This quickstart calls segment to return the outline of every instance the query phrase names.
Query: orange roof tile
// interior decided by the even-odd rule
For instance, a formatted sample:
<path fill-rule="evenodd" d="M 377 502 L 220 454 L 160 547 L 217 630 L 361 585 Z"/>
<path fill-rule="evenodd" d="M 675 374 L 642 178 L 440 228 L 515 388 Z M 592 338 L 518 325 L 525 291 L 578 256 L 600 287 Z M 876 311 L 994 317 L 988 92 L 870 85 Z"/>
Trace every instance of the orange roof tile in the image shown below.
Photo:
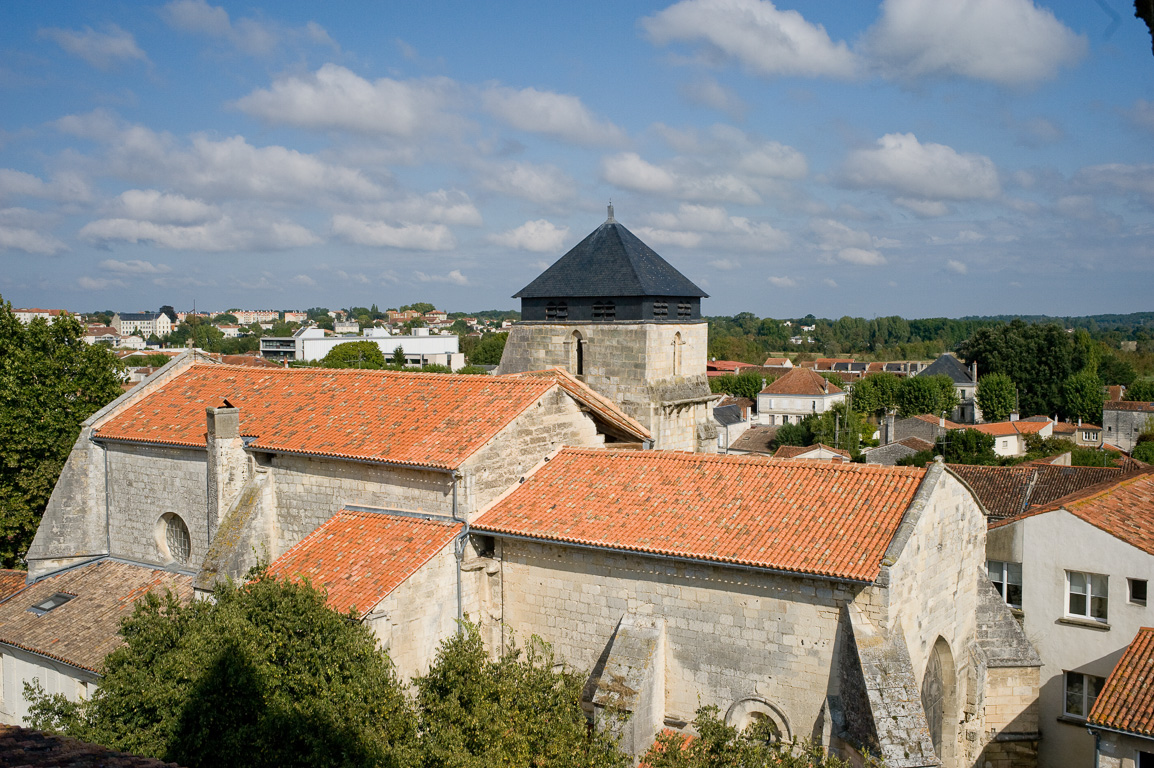
<path fill-rule="evenodd" d="M 923 414 L 911 417 L 937 426 L 941 423 L 940 417 L 929 414 Z M 966 425 L 953 422 L 947 419 L 944 423 L 946 429 L 961 429 L 966 428 L 971 425 Z"/>
<path fill-rule="evenodd" d="M 998 422 L 974 425 L 963 425 L 963 427 L 972 429 L 993 436 L 1006 436 L 1020 434 L 1030 434 L 1042 431 L 1051 421 L 1042 422 L 1018 420 L 1016 421 Z"/>
<path fill-rule="evenodd" d="M 764 367 L 779 367 L 784 366 L 789 363 L 789 359 L 785 357 L 770 357 L 766 359 L 762 365 Z"/>
<path fill-rule="evenodd" d="M 205 445 L 206 407 L 220 406 L 225 398 L 240 409 L 241 434 L 254 437 L 251 448 L 445 468 L 456 468 L 517 416 L 557 384 L 554 379 L 410 373 L 345 369 L 268 369 L 195 363 L 120 411 L 96 430 L 96 438 L 102 438 L 199 447 Z"/>
<path fill-rule="evenodd" d="M 779 447 L 773 455 L 773 458 L 796 458 L 811 452 L 823 449 L 848 459 L 851 455 L 846 451 L 837 449 L 822 443 L 806 446 L 798 446 L 784 445 Z"/>
<path fill-rule="evenodd" d="M 1017 516 L 990 524 L 991 528 L 1012 524 L 1023 519 L 1063 509 L 1093 526 L 1149 554 L 1154 554 L 1154 471 L 1145 470 L 1118 480 L 1106 482 L 1080 490 L 1046 505 L 1028 511 Z"/>
<path fill-rule="evenodd" d="M 620 452 L 565 448 L 481 515 L 472 528 L 501 534 L 751 566 L 870 582 L 879 574 L 881 560 L 927 470 L 920 468 L 767 459 L 762 457 L 701 455 L 669 451 Z"/>
<path fill-rule="evenodd" d="M 387 512 L 343 509 L 270 565 L 269 572 L 276 576 L 295 580 L 306 578 L 316 586 L 326 588 L 328 606 L 343 613 L 353 607 L 361 615 L 373 609 L 379 602 L 447 545 L 462 528 L 462 524 L 393 514 Z"/>
<path fill-rule="evenodd" d="M 26 571 L 4 569 L 0 571 L 0 601 L 23 588 L 26 584 L 26 580 L 28 575 Z"/>
<path fill-rule="evenodd" d="M 1154 627 L 1143 627 L 1139 631 L 1108 678 L 1088 718 L 1088 724 L 1137 734 L 1148 737 L 1154 736 Z"/>
<path fill-rule="evenodd" d="M 842 393 L 842 389 L 827 380 L 812 370 L 804 368 L 794 368 L 777 379 L 762 390 L 762 394 L 818 396 Z"/>

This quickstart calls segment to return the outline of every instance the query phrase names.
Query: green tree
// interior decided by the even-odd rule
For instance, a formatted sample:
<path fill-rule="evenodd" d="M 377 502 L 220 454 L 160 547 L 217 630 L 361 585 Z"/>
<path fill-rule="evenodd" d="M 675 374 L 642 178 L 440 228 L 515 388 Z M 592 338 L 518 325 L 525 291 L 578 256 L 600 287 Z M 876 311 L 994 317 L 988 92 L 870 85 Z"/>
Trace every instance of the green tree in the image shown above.
<path fill-rule="evenodd" d="M 386 653 L 378 649 L 371 629 L 327 608 L 324 594 L 309 585 L 278 581 L 261 572 L 244 586 L 222 585 L 214 589 L 213 598 L 182 605 L 173 596 L 144 598 L 120 631 L 126 643 L 107 657 L 100 687 L 90 700 L 72 704 L 60 696 L 31 692 L 33 727 L 61 732 L 119 750 L 194 767 L 405 766 L 416 764 L 415 723 Z"/>
<path fill-rule="evenodd" d="M 322 366 L 328 368 L 354 368 L 379 370 L 385 367 L 385 357 L 379 346 L 375 341 L 364 341 L 346 342 L 334 346 L 321 361 Z"/>
<path fill-rule="evenodd" d="M 1100 361 L 1098 367 L 1098 375 L 1106 385 L 1117 385 L 1130 386 L 1137 377 L 1137 372 L 1133 365 L 1130 361 L 1121 359 L 1114 354 L 1106 354 Z"/>
<path fill-rule="evenodd" d="M 910 377 L 902 380 L 899 386 L 896 400 L 899 412 L 904 417 L 926 414 L 939 415 L 945 413 L 948 418 L 958 404 L 958 396 L 953 383 L 948 376 L 923 376 Z"/>
<path fill-rule="evenodd" d="M 1087 368 L 1069 377 L 1063 382 L 1062 391 L 1064 403 L 1063 411 L 1069 419 L 1080 419 L 1089 423 L 1100 423 L 1102 416 L 1105 396 L 1102 382 L 1094 371 Z"/>
<path fill-rule="evenodd" d="M 1134 381 L 1128 386 L 1123 399 L 1127 401 L 1150 402 L 1154 401 L 1154 380 L 1146 379 Z"/>
<path fill-rule="evenodd" d="M 982 465 L 996 465 L 1002 462 L 994 450 L 995 441 L 994 437 L 974 429 L 955 429 L 947 431 L 945 435 L 939 436 L 935 442 L 935 452 L 943 457 L 947 463 Z"/>
<path fill-rule="evenodd" d="M 1091 361 L 1080 359 L 1081 352 L 1076 347 L 1074 338 L 1062 326 L 1055 324 L 1028 324 L 1019 318 L 1011 322 L 980 328 L 960 346 L 960 353 L 967 363 L 977 362 L 980 373 L 1004 373 L 1013 380 L 1018 389 L 1020 412 L 1024 414 L 1052 414 L 1064 411 L 1063 382 Z"/>
<path fill-rule="evenodd" d="M 768 383 L 760 373 L 747 371 L 737 374 L 727 374 L 709 379 L 710 390 L 714 393 L 723 393 L 739 397 L 744 397 L 756 401 L 758 393 L 764 388 L 764 383 Z"/>
<path fill-rule="evenodd" d="M 882 415 L 887 411 L 897 407 L 901 380 L 893 374 L 881 372 L 871 374 L 863 378 L 854 385 L 852 391 L 852 404 L 854 409 L 857 413 Z"/>
<path fill-rule="evenodd" d="M 436 309 L 435 305 L 425 302 L 417 302 L 415 303 L 402 306 L 399 311 L 415 311 L 424 314 L 435 310 Z"/>
<path fill-rule="evenodd" d="M 849 451 L 854 458 L 859 454 L 864 438 L 868 438 L 874 430 L 859 412 L 851 410 L 846 403 L 838 403 L 819 415 L 815 413 L 804 420 L 806 426 L 810 431 L 812 443 L 820 442 L 835 448 Z"/>
<path fill-rule="evenodd" d="M 775 433 L 774 440 L 777 445 L 807 446 L 814 444 L 814 438 L 807 424 L 804 420 L 801 424 L 784 424 L 778 427 Z"/>
<path fill-rule="evenodd" d="M 175 325 L 177 322 L 177 316 L 174 308 L 170 305 L 164 305 L 159 308 L 159 313 L 167 315 L 171 324 Z"/>
<path fill-rule="evenodd" d="M 20 556 L 27 551 L 59 475 L 80 432 L 81 422 L 121 394 L 122 366 L 104 345 L 87 345 L 83 340 L 85 329 L 76 318 L 64 315 L 51 324 L 40 318 L 25 325 L 16 318 L 9 303 L 0 298 L 0 512 L 0 565 L 6 568 L 18 567 Z"/>
<path fill-rule="evenodd" d="M 507 332 L 485 334 L 468 359 L 471 365 L 499 365 L 508 336 Z"/>
<path fill-rule="evenodd" d="M 536 636 L 521 650 L 513 648 L 494 660 L 488 655 L 476 626 L 465 622 L 461 632 L 443 641 L 428 674 L 415 679 L 417 712 L 425 768 L 487 768 L 492 765 L 513 768 L 564 768 L 571 766 L 594 768 L 626 768 L 633 761 L 618 748 L 617 739 L 604 729 L 592 731 L 579 704 L 585 676 L 565 669 L 557 670 L 551 648 Z"/>
<path fill-rule="evenodd" d="M 717 707 L 709 706 L 697 709 L 694 725 L 699 736 L 688 740 L 683 735 L 669 732 L 659 734 L 653 746 L 641 761 L 650 768 L 848 768 L 852 764 L 834 756 L 826 754 L 820 745 L 804 742 L 795 744 L 782 741 L 770 720 L 758 720 L 742 731 L 725 723 Z M 881 768 L 881 762 L 871 755 L 864 755 L 860 764 L 867 768 Z"/>
<path fill-rule="evenodd" d="M 389 363 L 393 366 L 399 369 L 405 367 L 407 361 L 403 347 L 399 346 L 394 349 Z"/>
<path fill-rule="evenodd" d="M 983 420 L 991 422 L 1006 421 L 1015 407 L 1016 395 L 1014 382 L 1007 374 L 993 373 L 980 377 L 978 384 L 976 394 L 977 403 L 981 411 Z"/>
<path fill-rule="evenodd" d="M 235 325 L 239 323 L 239 321 L 236 315 L 229 313 L 222 313 L 212 317 L 212 322 L 215 324 L 230 324 Z"/>

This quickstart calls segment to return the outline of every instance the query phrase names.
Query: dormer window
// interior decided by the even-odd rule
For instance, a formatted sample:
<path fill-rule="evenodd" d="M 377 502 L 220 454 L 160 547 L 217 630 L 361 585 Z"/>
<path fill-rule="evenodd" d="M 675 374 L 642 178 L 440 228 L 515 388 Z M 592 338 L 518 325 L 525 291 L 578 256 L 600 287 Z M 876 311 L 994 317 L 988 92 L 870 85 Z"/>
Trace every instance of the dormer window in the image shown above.
<path fill-rule="evenodd" d="M 41 616 L 57 608 L 73 599 L 76 595 L 61 592 L 57 592 L 51 597 L 29 608 L 28 612 Z"/>

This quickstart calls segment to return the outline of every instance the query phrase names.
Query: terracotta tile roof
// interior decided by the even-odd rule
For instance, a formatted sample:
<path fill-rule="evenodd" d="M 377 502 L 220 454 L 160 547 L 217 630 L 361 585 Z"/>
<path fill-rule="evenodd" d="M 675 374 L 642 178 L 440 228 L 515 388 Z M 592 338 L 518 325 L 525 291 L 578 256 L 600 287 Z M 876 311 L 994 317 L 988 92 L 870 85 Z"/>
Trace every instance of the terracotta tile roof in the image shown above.
<path fill-rule="evenodd" d="M 1149 554 L 1154 554 L 1154 471 L 1145 470 L 1139 473 L 1123 476 L 1121 480 L 1110 481 L 1086 488 L 1045 505 L 1035 507 L 1015 517 L 991 523 L 991 528 L 1014 523 L 1022 519 L 1062 509 L 1103 531 Z"/>
<path fill-rule="evenodd" d="M 118 633 L 121 620 L 131 614 L 135 603 L 151 590 L 161 594 L 170 589 L 186 602 L 192 598 L 192 577 L 158 569 L 110 560 L 102 560 L 91 564 L 64 571 L 31 584 L 0 603 L 0 642 L 38 653 L 83 669 L 99 672 L 106 655 L 122 643 Z M 57 593 L 75 595 L 73 599 L 41 615 L 28 611 Z"/>
<path fill-rule="evenodd" d="M 1121 401 L 1124 395 L 1125 389 L 1124 385 L 1110 385 L 1106 387 L 1107 391 L 1106 402 Z"/>
<path fill-rule="evenodd" d="M 180 768 L 174 763 L 167 763 L 157 759 L 116 752 L 99 745 L 83 742 L 67 736 L 55 735 L 11 725 L 0 725 L 0 765 L 24 768 Z"/>
<path fill-rule="evenodd" d="M 0 570 L 0 601 L 20 590 L 25 586 L 28 573 L 24 571 L 5 569 Z"/>
<path fill-rule="evenodd" d="M 804 461 L 786 461 L 748 456 L 716 456 L 667 451 L 621 452 L 568 448 L 562 450 L 480 516 L 473 526 L 475 530 L 631 551 L 745 565 L 860 581 L 872 581 L 877 575 L 884 554 L 927 470 L 919 468 Z"/>
<path fill-rule="evenodd" d="M 1138 632 L 1108 678 L 1088 718 L 1088 725 L 1108 728 L 1154 738 L 1154 627 L 1143 627 Z"/>
<path fill-rule="evenodd" d="M 747 368 L 754 367 L 753 364 L 735 361 L 715 360 L 713 361 L 708 361 L 706 365 L 707 370 L 711 370 L 725 372 L 737 372 Z"/>
<path fill-rule="evenodd" d="M 768 357 L 762 365 L 765 367 L 784 367 L 789 361 L 789 359 L 785 357 Z"/>
<path fill-rule="evenodd" d="M 924 414 L 911 417 L 937 426 L 939 425 L 940 421 L 939 417 L 929 414 Z M 961 429 L 966 428 L 971 425 L 958 424 L 947 419 L 944 422 L 946 429 Z"/>
<path fill-rule="evenodd" d="M 795 458 L 802 457 L 806 454 L 824 449 L 824 450 L 849 459 L 851 455 L 846 451 L 837 449 L 822 443 L 818 443 L 810 446 L 792 446 L 784 445 L 779 447 L 773 454 L 773 458 Z"/>
<path fill-rule="evenodd" d="M 1013 466 L 948 465 L 949 469 L 964 480 L 973 490 L 992 518 L 1003 518 L 1015 515 L 1031 507 L 1051 504 L 1056 500 L 1085 489 L 1121 479 L 1125 474 L 1125 470 L 1114 467 L 1078 467 L 1032 463 Z"/>
<path fill-rule="evenodd" d="M 372 610 L 379 602 L 447 545 L 463 527 L 461 523 L 443 522 L 393 514 L 383 511 L 366 511 L 343 509 L 270 565 L 270 574 L 295 580 L 307 577 L 316 587 L 324 587 L 328 593 L 328 606 L 344 613 L 352 607 L 362 615 Z"/>
<path fill-rule="evenodd" d="M 934 449 L 936 444 L 915 436 L 911 436 L 894 442 L 899 444 L 918 452 Z"/>
<path fill-rule="evenodd" d="M 1005 436 L 1037 433 L 1045 429 L 1051 422 L 1047 420 L 1043 422 L 1018 420 L 1014 421 L 998 422 L 974 425 L 960 425 L 964 428 L 969 428 L 993 436 Z"/>
<path fill-rule="evenodd" d="M 554 378 L 477 376 L 311 368 L 303 369 L 264 369 L 196 363 L 155 388 L 99 426 L 95 437 L 198 447 L 205 445 L 205 407 L 220 406 L 225 398 L 240 409 L 241 434 L 253 437 L 251 448 L 448 468 L 455 468 L 557 383 Z"/>
<path fill-rule="evenodd" d="M 1106 401 L 1103 406 L 1104 410 L 1123 411 L 1154 412 L 1154 402 L 1130 401 Z"/>
<path fill-rule="evenodd" d="M 630 437 L 639 440 L 648 440 L 653 437 L 646 427 L 623 411 L 616 403 L 598 393 L 563 368 L 555 367 L 549 369 L 506 375 L 512 377 L 533 377 L 553 380 L 580 403 L 592 409 L 598 417 L 623 431 Z"/>
<path fill-rule="evenodd" d="M 763 389 L 761 394 L 816 396 L 841 393 L 843 390 L 836 385 L 831 383 L 812 370 L 804 368 L 794 368 L 789 371 Z"/>
<path fill-rule="evenodd" d="M 237 365 L 254 367 L 259 368 L 281 368 L 282 366 L 274 361 L 253 355 L 226 355 L 222 354 L 220 357 L 222 363 L 228 365 Z"/>

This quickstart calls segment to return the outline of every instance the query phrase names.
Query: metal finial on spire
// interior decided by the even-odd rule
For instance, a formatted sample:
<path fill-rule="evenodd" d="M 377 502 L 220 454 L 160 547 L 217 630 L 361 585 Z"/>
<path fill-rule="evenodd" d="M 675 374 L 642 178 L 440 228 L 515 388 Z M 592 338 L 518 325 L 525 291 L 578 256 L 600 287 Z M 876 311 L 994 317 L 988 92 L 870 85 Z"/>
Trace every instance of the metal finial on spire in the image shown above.
<path fill-rule="evenodd" d="M 607 222 L 615 222 L 614 215 L 614 209 L 611 200 L 608 205 L 608 215 Z"/>

